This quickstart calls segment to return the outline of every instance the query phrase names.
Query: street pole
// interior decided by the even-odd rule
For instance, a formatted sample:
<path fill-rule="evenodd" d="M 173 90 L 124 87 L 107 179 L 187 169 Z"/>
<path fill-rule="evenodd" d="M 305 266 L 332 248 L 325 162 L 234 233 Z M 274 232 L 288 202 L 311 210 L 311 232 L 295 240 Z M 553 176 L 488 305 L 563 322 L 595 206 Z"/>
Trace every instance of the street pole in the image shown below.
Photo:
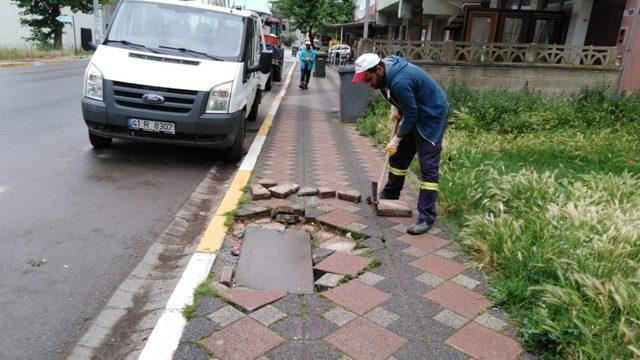
<path fill-rule="evenodd" d="M 365 14 L 364 21 L 364 29 L 363 38 L 368 38 L 369 22 L 369 7 L 370 1 L 368 0 L 366 0 Z"/>
<path fill-rule="evenodd" d="M 72 15 L 73 36 L 74 40 L 74 51 L 75 55 L 78 55 L 77 42 L 76 32 L 75 19 L 74 15 Z"/>

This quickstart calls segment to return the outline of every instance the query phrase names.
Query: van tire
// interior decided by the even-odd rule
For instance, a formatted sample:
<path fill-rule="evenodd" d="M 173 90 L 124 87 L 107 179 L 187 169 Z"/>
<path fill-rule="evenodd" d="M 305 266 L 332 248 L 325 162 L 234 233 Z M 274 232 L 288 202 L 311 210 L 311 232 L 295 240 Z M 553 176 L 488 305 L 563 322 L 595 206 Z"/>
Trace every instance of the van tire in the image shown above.
<path fill-rule="evenodd" d="M 270 74 L 266 82 L 265 87 L 265 91 L 270 91 L 272 88 L 272 74 Z"/>
<path fill-rule="evenodd" d="M 254 122 L 257 120 L 258 112 L 259 105 L 261 96 L 261 91 L 257 89 L 256 95 L 249 114 L 248 113 L 247 121 L 250 122 Z"/>
<path fill-rule="evenodd" d="M 240 127 L 237 134 L 235 139 L 233 145 L 226 149 L 225 158 L 227 161 L 235 163 L 239 162 L 242 158 L 244 154 L 244 145 L 246 126 L 246 121 L 243 115 L 240 121 Z"/>
<path fill-rule="evenodd" d="M 111 138 L 102 137 L 91 133 L 89 131 L 89 139 L 92 146 L 96 149 L 103 149 L 108 148 L 111 146 L 113 139 Z"/>
<path fill-rule="evenodd" d="M 280 82 L 282 81 L 282 70 L 280 66 L 274 66 L 272 67 L 273 81 Z"/>

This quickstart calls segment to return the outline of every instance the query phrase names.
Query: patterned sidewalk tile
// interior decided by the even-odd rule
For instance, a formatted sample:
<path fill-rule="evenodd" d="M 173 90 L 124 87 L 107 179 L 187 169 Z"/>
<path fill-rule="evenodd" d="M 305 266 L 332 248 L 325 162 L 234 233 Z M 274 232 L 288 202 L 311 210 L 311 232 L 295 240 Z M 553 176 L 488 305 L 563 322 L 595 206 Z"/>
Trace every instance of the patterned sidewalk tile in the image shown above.
<path fill-rule="evenodd" d="M 325 341 L 340 349 L 356 360 L 366 360 L 387 359 L 396 351 L 401 347 L 406 344 L 407 340 L 371 322 L 361 318 L 357 318 L 327 337 Z"/>
<path fill-rule="evenodd" d="M 288 295 L 286 292 L 280 291 L 265 291 L 251 290 L 231 289 L 224 291 L 223 296 L 228 300 L 240 306 L 248 311 L 253 311 L 261 307 L 274 302 Z"/>
<path fill-rule="evenodd" d="M 362 217 L 341 209 L 336 209 L 326 214 L 322 215 L 317 218 L 318 220 L 333 226 L 339 227 L 343 228 L 363 218 Z"/>
<path fill-rule="evenodd" d="M 209 337 L 203 340 L 202 344 L 214 353 L 220 360 L 233 359 L 254 359 L 283 343 L 284 339 L 272 331 L 250 318 L 243 318 L 243 319 L 213 334 Z"/>
<path fill-rule="evenodd" d="M 370 286 L 364 284 L 356 280 L 352 280 L 333 289 L 323 293 L 325 297 L 337 304 L 360 315 L 362 315 L 368 311 L 388 300 L 391 296 Z"/>
<path fill-rule="evenodd" d="M 431 254 L 414 261 L 409 264 L 424 271 L 434 274 L 443 278 L 448 279 L 462 272 L 467 267 L 463 264 L 432 254 Z"/>
<path fill-rule="evenodd" d="M 368 266 L 372 259 L 356 255 L 352 255 L 341 252 L 335 252 L 324 260 L 319 263 L 314 267 L 315 269 L 330 273 L 355 276 L 359 272 Z"/>
<path fill-rule="evenodd" d="M 414 247 L 429 253 L 437 250 L 451 242 L 441 238 L 427 233 L 422 235 L 416 236 L 407 234 L 400 237 L 397 239 L 408 244 Z"/>
<path fill-rule="evenodd" d="M 517 359 L 523 350 L 519 343 L 505 336 L 492 331 L 474 323 L 470 323 L 444 342 L 449 345 L 479 360 L 510 360 Z"/>
<path fill-rule="evenodd" d="M 426 298 L 434 301 L 466 317 L 471 318 L 475 316 L 489 306 L 490 304 L 486 297 L 473 291 L 451 282 L 445 282 L 445 283 L 430 291 L 425 296 Z"/>

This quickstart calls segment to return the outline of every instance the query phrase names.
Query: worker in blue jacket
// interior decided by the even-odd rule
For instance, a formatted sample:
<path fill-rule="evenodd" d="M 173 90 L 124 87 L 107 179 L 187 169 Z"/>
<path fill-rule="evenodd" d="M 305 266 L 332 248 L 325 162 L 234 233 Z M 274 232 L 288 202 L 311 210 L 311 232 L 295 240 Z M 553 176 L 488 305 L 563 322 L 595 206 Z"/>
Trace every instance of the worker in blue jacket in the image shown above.
<path fill-rule="evenodd" d="M 299 87 L 302 89 L 308 89 L 308 84 L 311 76 L 311 72 L 316 61 L 316 51 L 312 48 L 311 43 L 308 39 L 305 44 L 305 49 L 300 50 L 299 59 L 301 63 L 301 78 Z"/>
<path fill-rule="evenodd" d="M 418 203 L 419 216 L 415 222 L 409 226 L 407 233 L 414 235 L 426 233 L 433 225 L 436 219 L 436 202 L 438 189 L 440 156 L 442 149 L 442 142 L 449 111 L 449 106 L 444 90 L 422 69 L 399 56 L 392 56 L 382 59 L 376 54 L 367 53 L 362 55 L 356 60 L 355 67 L 354 83 L 365 81 L 371 88 L 379 89 L 382 95 L 391 105 L 391 118 L 395 121 L 403 120 L 396 133 L 385 148 L 386 153 L 390 153 L 388 182 L 380 194 L 380 199 L 398 199 L 404 184 L 408 169 L 416 153 L 418 154 L 421 181 Z"/>

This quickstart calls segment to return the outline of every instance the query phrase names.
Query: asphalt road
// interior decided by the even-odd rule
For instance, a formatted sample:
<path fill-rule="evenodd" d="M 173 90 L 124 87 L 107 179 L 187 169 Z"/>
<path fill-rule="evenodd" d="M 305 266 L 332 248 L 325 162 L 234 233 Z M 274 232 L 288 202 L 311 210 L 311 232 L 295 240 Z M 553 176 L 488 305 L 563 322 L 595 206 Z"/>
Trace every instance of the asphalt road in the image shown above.
<path fill-rule="evenodd" d="M 0 340 L 0 359 L 61 359 L 82 333 L 88 321 L 96 315 L 120 283 L 133 269 L 157 234 L 162 231 L 199 182 L 214 165 L 228 172 L 231 167 L 222 160 L 222 154 L 209 150 L 116 141 L 111 149 L 96 152 L 90 146 L 80 107 L 83 74 L 87 60 L 18 68 L 0 68 L 0 322 L 2 329 Z M 260 113 L 264 114 L 279 86 L 274 86 L 274 90 L 263 100 Z"/>

